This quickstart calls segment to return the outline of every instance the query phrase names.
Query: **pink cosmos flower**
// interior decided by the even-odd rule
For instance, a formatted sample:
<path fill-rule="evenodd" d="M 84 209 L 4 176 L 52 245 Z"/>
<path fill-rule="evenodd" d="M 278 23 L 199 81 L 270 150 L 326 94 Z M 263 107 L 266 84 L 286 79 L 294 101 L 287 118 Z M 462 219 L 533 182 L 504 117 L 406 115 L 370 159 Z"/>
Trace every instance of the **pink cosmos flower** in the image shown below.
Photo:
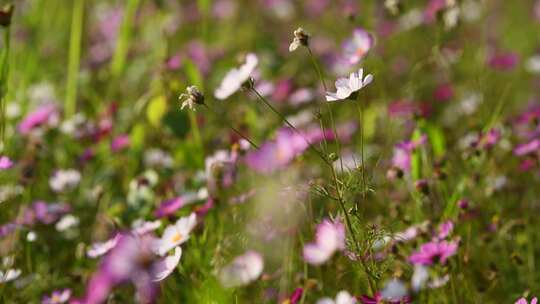
<path fill-rule="evenodd" d="M 121 134 L 113 139 L 111 143 L 111 149 L 113 152 L 117 152 L 125 149 L 129 147 L 130 143 L 130 139 L 129 135 L 125 134 Z"/>
<path fill-rule="evenodd" d="M 235 258 L 232 263 L 223 268 L 219 274 L 219 278 L 222 284 L 226 287 L 234 287 L 246 285 L 255 280 L 261 275 L 264 267 L 264 261 L 261 255 L 255 251 L 249 251 Z"/>
<path fill-rule="evenodd" d="M 515 53 L 511 52 L 506 52 L 504 53 L 497 53 L 492 55 L 488 60 L 488 64 L 491 68 L 502 71 L 507 71 L 511 70 L 516 67 L 516 66 L 519 62 L 519 55 Z"/>
<path fill-rule="evenodd" d="M 411 162 L 412 152 L 419 146 L 425 143 L 427 138 L 424 134 L 420 139 L 413 141 L 405 141 L 400 143 L 395 146 L 392 161 L 393 166 L 401 170 L 406 173 L 410 172 L 411 168 Z"/>
<path fill-rule="evenodd" d="M 540 148 L 540 140 L 536 139 L 534 139 L 530 141 L 530 142 L 516 146 L 513 151 L 513 153 L 517 156 L 522 156 L 533 153 L 539 150 Z"/>
<path fill-rule="evenodd" d="M 448 101 L 454 97 L 454 91 L 451 85 L 451 84 L 446 83 L 448 84 L 442 84 L 437 87 L 433 93 L 433 98 L 438 101 L 443 102 Z"/>
<path fill-rule="evenodd" d="M 18 126 L 18 130 L 21 134 L 26 135 L 30 133 L 34 129 L 46 124 L 56 124 L 58 120 L 58 114 L 56 106 L 52 104 L 44 104 L 34 111 L 28 114 L 27 115 Z"/>
<path fill-rule="evenodd" d="M 433 242 L 426 243 L 421 246 L 420 250 L 414 253 L 409 256 L 409 262 L 414 264 L 427 265 L 431 265 L 438 260 L 441 264 L 445 264 L 447 259 L 451 256 L 456 254 L 458 245 L 457 242 L 449 241 L 431 241 Z"/>
<path fill-rule="evenodd" d="M 304 259 L 309 263 L 315 265 L 321 265 L 331 258 L 336 251 L 345 249 L 345 227 L 340 221 L 336 220 L 335 222 L 325 219 L 317 226 L 315 242 L 309 243 L 304 246 L 303 253 Z"/>
<path fill-rule="evenodd" d="M 6 170 L 11 168 L 14 164 L 7 156 L 0 156 L 0 170 Z"/>
<path fill-rule="evenodd" d="M 50 296 L 44 296 L 41 303 L 44 304 L 55 304 L 66 303 L 69 299 L 71 296 L 71 290 L 69 289 L 65 289 L 61 290 L 54 290 Z"/>
<path fill-rule="evenodd" d="M 160 218 L 168 216 L 173 214 L 179 209 L 185 205 L 185 201 L 181 197 L 178 197 L 168 200 L 162 202 L 158 208 L 154 213 L 154 215 L 158 218 Z"/>
<path fill-rule="evenodd" d="M 357 28 L 353 31 L 352 38 L 346 41 L 343 45 L 344 56 L 347 61 L 352 65 L 359 63 L 366 55 L 373 46 L 374 40 L 373 36 L 363 29 L 361 28 Z"/>
<path fill-rule="evenodd" d="M 430 0 L 427 5 L 424 11 L 424 22 L 429 24 L 435 22 L 438 13 L 445 9 L 447 5 L 447 0 Z"/>
<path fill-rule="evenodd" d="M 440 240 L 444 239 L 450 235 L 454 228 L 454 225 L 452 221 L 448 220 L 448 221 L 441 223 L 438 229 L 437 233 L 436 238 Z"/>
<path fill-rule="evenodd" d="M 163 268 L 157 265 L 164 262 L 154 254 L 152 250 L 151 245 L 154 239 L 151 235 L 136 236 L 128 233 L 122 233 L 119 238 L 118 243 L 104 258 L 98 269 L 92 276 L 87 286 L 86 293 L 81 303 L 90 304 L 98 304 L 104 302 L 114 287 L 127 283 L 132 283 L 136 288 L 137 292 L 137 296 L 143 303 L 152 303 L 158 295 L 159 290 L 158 285 L 154 280 L 163 274 Z"/>
<path fill-rule="evenodd" d="M 517 304 L 528 304 L 528 302 L 526 298 L 523 297 L 519 299 L 514 303 Z M 535 298 L 531 299 L 530 304 L 537 304 L 538 300 L 537 297 L 533 297 Z"/>

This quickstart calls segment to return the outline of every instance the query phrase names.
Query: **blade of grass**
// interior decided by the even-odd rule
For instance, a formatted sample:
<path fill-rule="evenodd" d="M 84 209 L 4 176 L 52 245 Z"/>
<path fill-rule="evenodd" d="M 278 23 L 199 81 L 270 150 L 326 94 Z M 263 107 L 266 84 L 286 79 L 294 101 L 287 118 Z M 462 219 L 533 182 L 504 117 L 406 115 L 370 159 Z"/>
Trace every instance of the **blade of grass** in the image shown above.
<path fill-rule="evenodd" d="M 66 94 L 65 105 L 65 113 L 67 119 L 74 114 L 76 110 L 77 89 L 81 49 L 81 41 L 83 24 L 84 14 L 84 0 L 75 0 L 73 6 L 70 40 L 69 49 L 68 70 Z"/>
<path fill-rule="evenodd" d="M 129 47 L 135 15 L 140 2 L 140 0 L 129 0 L 125 9 L 123 20 L 120 29 L 119 37 L 116 46 L 113 56 L 111 64 L 111 72 L 114 79 L 120 75 L 124 68 Z"/>

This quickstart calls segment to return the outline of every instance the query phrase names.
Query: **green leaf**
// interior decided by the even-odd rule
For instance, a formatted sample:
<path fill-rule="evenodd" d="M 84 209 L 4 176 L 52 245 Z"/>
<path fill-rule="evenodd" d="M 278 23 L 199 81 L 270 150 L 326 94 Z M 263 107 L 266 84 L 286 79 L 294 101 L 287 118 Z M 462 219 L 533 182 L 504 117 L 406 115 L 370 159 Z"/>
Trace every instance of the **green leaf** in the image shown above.
<path fill-rule="evenodd" d="M 431 124 L 430 124 L 426 126 L 426 132 L 427 130 L 429 140 L 432 146 L 433 152 L 436 158 L 437 157 L 442 157 L 445 153 L 446 149 L 445 138 L 444 134 L 441 128 L 435 125 Z"/>
<path fill-rule="evenodd" d="M 203 80 L 202 81 L 203 78 L 198 68 L 191 60 L 186 58 L 184 61 L 184 69 L 188 79 L 190 85 L 194 85 L 198 87 L 202 90 Z"/>
<path fill-rule="evenodd" d="M 421 178 L 422 172 L 422 160 L 421 156 L 422 150 L 418 148 L 413 151 L 411 159 L 411 172 L 413 180 L 417 180 Z M 417 141 L 421 139 L 422 133 L 418 127 L 414 132 L 412 138 L 413 141 Z"/>
<path fill-rule="evenodd" d="M 133 127 L 131 131 L 130 136 L 131 147 L 135 149 L 140 149 L 144 146 L 145 140 L 145 134 L 146 134 L 145 130 L 146 126 L 142 124 L 138 124 Z"/>
<path fill-rule="evenodd" d="M 161 121 L 163 117 L 167 111 L 167 101 L 165 97 L 166 96 L 161 95 L 153 98 L 149 103 L 146 114 L 149 121 L 151 125 L 155 127 L 159 127 L 161 123 Z"/>

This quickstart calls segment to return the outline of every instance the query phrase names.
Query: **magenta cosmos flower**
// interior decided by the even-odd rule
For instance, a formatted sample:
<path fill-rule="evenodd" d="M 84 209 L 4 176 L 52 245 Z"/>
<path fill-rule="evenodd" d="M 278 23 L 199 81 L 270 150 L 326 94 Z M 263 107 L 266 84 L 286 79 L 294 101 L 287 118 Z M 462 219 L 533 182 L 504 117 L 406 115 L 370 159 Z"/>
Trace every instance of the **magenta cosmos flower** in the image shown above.
<path fill-rule="evenodd" d="M 44 296 L 41 303 L 44 304 L 56 304 L 65 303 L 70 299 L 71 295 L 71 290 L 69 289 L 65 289 L 61 290 L 54 290 L 50 296 Z"/>
<path fill-rule="evenodd" d="M 352 65 L 359 63 L 366 55 L 373 46 L 374 40 L 373 36 L 363 29 L 362 28 L 358 28 L 353 31 L 352 36 L 349 40 L 345 41 L 343 45 L 343 54 L 348 63 Z"/>
<path fill-rule="evenodd" d="M 130 140 L 129 135 L 125 134 L 121 134 L 113 139 L 111 143 L 111 149 L 113 152 L 117 152 L 125 149 L 129 147 L 130 143 Z"/>
<path fill-rule="evenodd" d="M 421 246 L 420 250 L 414 253 L 409 256 L 409 261 L 413 264 L 427 265 L 431 265 L 438 261 L 442 264 L 445 264 L 447 259 L 451 256 L 456 254 L 458 245 L 457 242 L 449 241 L 431 241 L 433 242 L 426 243 Z"/>
<path fill-rule="evenodd" d="M 44 104 L 34 111 L 28 114 L 21 122 L 18 126 L 18 130 L 21 134 L 25 135 L 30 133 L 34 129 L 40 126 L 47 124 L 53 124 L 57 122 L 58 118 L 58 114 L 56 106 L 52 104 Z"/>
<path fill-rule="evenodd" d="M 345 229 L 342 223 L 337 220 L 334 222 L 326 219 L 317 226 L 315 242 L 309 243 L 304 246 L 303 253 L 304 258 L 309 264 L 318 265 L 322 264 L 332 257 L 336 251 L 345 249 Z"/>
<path fill-rule="evenodd" d="M 517 304 L 528 304 L 528 302 L 526 298 L 523 297 L 519 299 L 514 303 Z M 538 300 L 537 297 L 533 297 L 535 298 L 531 299 L 530 304 L 537 304 Z"/>
<path fill-rule="evenodd" d="M 0 170 L 6 170 L 11 168 L 14 164 L 7 156 L 0 156 Z"/>

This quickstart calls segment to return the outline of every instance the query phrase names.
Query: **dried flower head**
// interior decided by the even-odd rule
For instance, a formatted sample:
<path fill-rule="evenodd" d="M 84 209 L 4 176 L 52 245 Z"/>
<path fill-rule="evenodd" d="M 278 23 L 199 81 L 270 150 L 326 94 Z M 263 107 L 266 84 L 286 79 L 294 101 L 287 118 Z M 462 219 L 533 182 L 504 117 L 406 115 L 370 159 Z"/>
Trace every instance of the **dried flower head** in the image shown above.
<path fill-rule="evenodd" d="M 292 42 L 289 47 L 289 51 L 291 52 L 295 50 L 300 46 L 302 45 L 304 46 L 308 46 L 309 42 L 309 34 L 302 28 L 300 27 L 294 31 L 294 37 Z"/>
<path fill-rule="evenodd" d="M 186 88 L 186 93 L 184 93 L 180 94 L 179 99 L 179 100 L 183 100 L 181 107 L 182 111 L 186 106 L 191 110 L 195 110 L 194 105 L 197 104 L 203 105 L 204 103 L 204 96 L 202 92 L 200 92 L 196 86 L 190 86 Z"/>

